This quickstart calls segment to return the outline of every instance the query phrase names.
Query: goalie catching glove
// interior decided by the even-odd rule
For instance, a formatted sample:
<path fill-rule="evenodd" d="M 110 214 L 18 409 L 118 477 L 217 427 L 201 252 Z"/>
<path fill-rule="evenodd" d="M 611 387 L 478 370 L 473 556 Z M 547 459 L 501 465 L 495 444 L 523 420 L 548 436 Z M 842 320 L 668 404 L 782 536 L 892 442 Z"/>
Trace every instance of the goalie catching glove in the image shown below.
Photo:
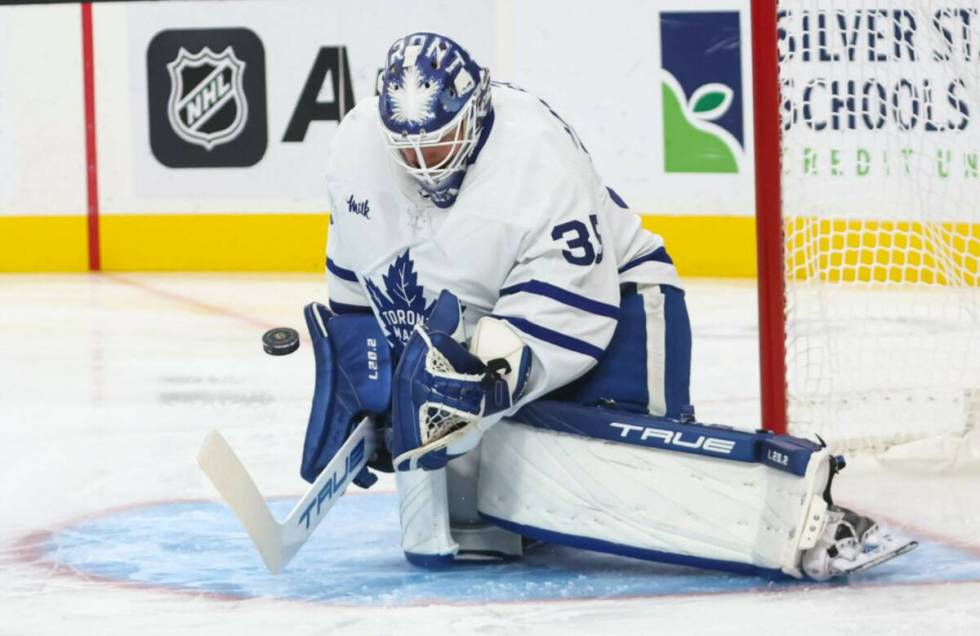
<path fill-rule="evenodd" d="M 474 332 L 469 350 L 465 347 L 459 300 L 450 292 L 443 290 L 426 322 L 418 325 L 408 341 L 394 374 L 392 394 L 392 432 L 391 447 L 395 468 L 401 471 L 418 469 L 434 470 L 444 467 L 449 460 L 474 448 L 485 430 L 503 416 L 521 398 L 531 367 L 531 351 L 506 322 L 489 317 L 481 319 Z"/>

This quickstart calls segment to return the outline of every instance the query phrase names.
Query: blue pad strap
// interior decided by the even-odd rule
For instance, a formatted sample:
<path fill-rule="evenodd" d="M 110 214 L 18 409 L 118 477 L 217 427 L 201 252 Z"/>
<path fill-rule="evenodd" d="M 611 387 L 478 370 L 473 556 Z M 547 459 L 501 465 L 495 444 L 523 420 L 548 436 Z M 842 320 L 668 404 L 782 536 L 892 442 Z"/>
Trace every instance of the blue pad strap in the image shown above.
<path fill-rule="evenodd" d="M 670 418 L 578 405 L 569 403 L 539 400 L 526 406 L 513 416 L 514 420 L 535 427 L 627 444 L 743 462 L 758 463 L 799 476 L 804 476 L 812 454 L 822 449 L 821 445 L 809 440 L 764 431 L 748 432 L 725 426 L 683 422 Z"/>

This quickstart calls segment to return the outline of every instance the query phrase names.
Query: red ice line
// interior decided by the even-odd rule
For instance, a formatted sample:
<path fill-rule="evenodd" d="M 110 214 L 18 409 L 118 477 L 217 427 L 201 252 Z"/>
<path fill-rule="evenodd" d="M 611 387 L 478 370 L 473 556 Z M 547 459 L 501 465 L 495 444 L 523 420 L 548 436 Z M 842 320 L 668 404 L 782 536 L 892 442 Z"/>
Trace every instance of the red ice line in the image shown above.
<path fill-rule="evenodd" d="M 147 293 L 201 310 L 231 318 L 262 329 L 269 329 L 275 326 L 262 320 L 237 312 L 226 307 L 207 303 L 186 295 L 158 288 L 134 279 L 116 274 L 102 274 L 107 278 L 115 282 L 137 288 Z"/>

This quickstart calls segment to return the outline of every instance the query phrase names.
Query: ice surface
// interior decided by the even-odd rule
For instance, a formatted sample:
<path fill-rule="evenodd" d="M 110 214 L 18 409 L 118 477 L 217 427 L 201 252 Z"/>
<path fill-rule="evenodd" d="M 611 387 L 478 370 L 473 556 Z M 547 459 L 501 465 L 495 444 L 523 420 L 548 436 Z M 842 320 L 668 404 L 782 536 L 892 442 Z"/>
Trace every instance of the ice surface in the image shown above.
<path fill-rule="evenodd" d="M 269 574 L 237 519 L 226 506 L 212 502 L 171 502 L 139 506 L 96 516 L 24 542 L 23 547 L 34 552 L 37 559 L 78 574 L 187 592 L 207 592 L 234 598 L 276 598 L 365 607 L 426 605 L 436 600 L 445 604 L 501 603 L 606 599 L 786 589 L 815 585 L 787 577 L 774 580 L 680 567 L 550 545 L 534 546 L 521 561 L 462 565 L 431 572 L 406 563 L 399 547 L 397 494 L 372 492 L 342 498 L 294 561 L 279 575 Z M 921 547 L 904 558 L 890 562 L 853 579 L 859 584 L 935 583 L 980 580 L 980 555 L 924 539 Z M 287 499 L 273 501 L 273 513 L 283 519 L 295 502 Z"/>
<path fill-rule="evenodd" d="M 228 513 L 212 501 L 216 494 L 194 464 L 195 452 L 208 429 L 219 427 L 250 469 L 263 493 L 289 497 L 305 489 L 297 467 L 314 374 L 307 342 L 292 356 L 274 358 L 261 353 L 260 335 L 265 328 L 282 325 L 302 327 L 302 304 L 326 295 L 320 277 L 292 275 L 107 275 L 80 276 L 12 275 L 0 277 L 0 599 L 0 634 L 501 633 L 828 633 L 980 633 L 980 494 L 977 474 L 918 474 L 852 464 L 835 485 L 840 500 L 896 523 L 925 540 L 919 551 L 841 586 L 787 585 L 549 548 L 520 564 L 463 569 L 442 577 L 405 566 L 398 553 L 390 479 L 366 494 L 344 498 L 283 577 L 267 576 Z M 750 283 L 690 281 L 688 296 L 695 336 L 693 392 L 701 420 L 754 427 L 758 416 L 754 291 Z"/>

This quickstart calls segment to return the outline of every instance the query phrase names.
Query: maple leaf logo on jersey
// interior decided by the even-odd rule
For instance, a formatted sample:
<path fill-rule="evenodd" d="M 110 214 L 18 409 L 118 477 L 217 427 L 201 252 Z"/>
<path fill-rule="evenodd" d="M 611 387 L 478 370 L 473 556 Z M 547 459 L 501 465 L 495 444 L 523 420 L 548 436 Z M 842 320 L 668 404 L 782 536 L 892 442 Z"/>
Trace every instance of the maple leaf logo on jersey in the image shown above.
<path fill-rule="evenodd" d="M 404 70 L 401 86 L 390 92 L 390 100 L 392 108 L 392 119 L 397 123 L 422 124 L 433 117 L 432 105 L 438 89 L 437 83 L 426 80 L 415 66 L 407 66 Z"/>
<path fill-rule="evenodd" d="M 385 325 L 389 342 L 396 356 L 400 356 L 416 325 L 428 317 L 436 301 L 426 303 L 423 287 L 418 284 L 417 275 L 414 269 L 414 264 L 407 249 L 402 255 L 396 258 L 382 277 L 387 295 L 369 279 L 366 284 L 370 297 Z"/>

